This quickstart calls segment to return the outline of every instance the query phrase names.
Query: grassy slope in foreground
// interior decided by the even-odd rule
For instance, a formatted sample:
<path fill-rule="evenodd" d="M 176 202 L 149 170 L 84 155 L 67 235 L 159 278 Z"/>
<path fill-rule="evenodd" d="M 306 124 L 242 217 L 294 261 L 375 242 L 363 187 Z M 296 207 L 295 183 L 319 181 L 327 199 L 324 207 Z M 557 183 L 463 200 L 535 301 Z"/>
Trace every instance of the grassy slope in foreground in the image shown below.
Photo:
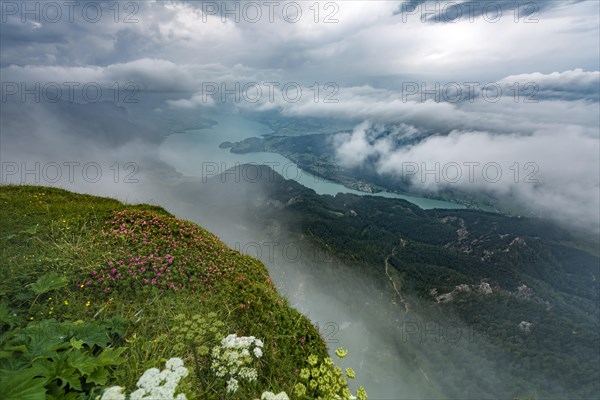
<path fill-rule="evenodd" d="M 22 186 L 0 186 L 1 225 L 0 318 L 3 333 L 0 357 L 0 374 L 7 386 L 9 370 L 30 369 L 36 354 L 44 359 L 44 374 L 57 378 L 45 388 L 58 397 L 73 390 L 74 398 L 90 398 L 101 391 L 99 387 L 117 384 L 133 391 L 137 380 L 145 369 L 162 366 L 169 357 L 182 357 L 192 373 L 179 386 L 192 398 L 220 398 L 226 383 L 209 376 L 209 357 L 188 352 L 189 338 L 208 345 L 229 333 L 260 338 L 264 341 L 264 355 L 257 363 L 258 381 L 241 386 L 235 398 L 257 398 L 263 390 L 291 392 L 310 353 L 326 357 L 326 347 L 318 332 L 308 319 L 287 305 L 286 300 L 278 295 L 262 262 L 230 249 L 215 236 L 194 224 L 175 218 L 161 208 L 147 205 L 126 205 L 111 199 L 77 194 L 54 188 Z M 106 372 L 78 367 L 70 352 L 80 345 L 73 332 L 89 322 L 91 335 L 100 335 L 96 340 L 89 339 L 83 346 L 95 360 L 109 349 L 123 349 L 123 353 L 106 356 Z M 57 322 L 69 324 L 75 342 L 50 344 L 52 329 L 64 329 Z M 204 321 L 210 312 L 215 313 L 219 332 L 210 332 L 210 320 L 205 329 L 192 321 Z M 39 344 L 31 337 L 18 339 L 14 332 L 36 332 L 48 334 Z M 25 340 L 24 348 L 7 350 L 7 342 Z M 50 277 L 50 282 L 37 281 L 43 276 Z M 182 330 L 191 333 L 192 337 L 185 339 Z M 29 351 L 29 362 L 23 355 Z"/>

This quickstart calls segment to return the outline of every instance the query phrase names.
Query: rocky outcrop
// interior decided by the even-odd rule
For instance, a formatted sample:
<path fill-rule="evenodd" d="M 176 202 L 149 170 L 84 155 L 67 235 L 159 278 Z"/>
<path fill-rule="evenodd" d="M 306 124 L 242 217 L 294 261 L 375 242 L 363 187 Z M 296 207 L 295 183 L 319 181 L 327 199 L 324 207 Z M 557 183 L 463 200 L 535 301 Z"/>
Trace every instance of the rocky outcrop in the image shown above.
<path fill-rule="evenodd" d="M 533 323 L 526 321 L 522 321 L 518 324 L 518 328 L 523 332 L 528 334 L 529 333 L 530 333 L 533 328 Z"/>
<path fill-rule="evenodd" d="M 537 295 L 533 289 L 524 284 L 518 286 L 515 292 L 509 293 L 519 299 L 524 300 L 531 301 L 545 306 L 548 311 L 552 307 L 549 301 L 542 298 Z"/>
<path fill-rule="evenodd" d="M 534 296 L 534 291 L 530 288 L 524 284 L 523 284 L 516 288 L 517 289 L 514 295 L 518 298 L 520 299 L 531 300 Z"/>
<path fill-rule="evenodd" d="M 479 292 L 486 295 L 489 295 L 493 293 L 492 289 L 489 283 L 485 282 L 482 281 L 479 286 L 478 289 Z"/>
<path fill-rule="evenodd" d="M 453 301 L 458 294 L 463 293 L 469 293 L 474 292 L 486 295 L 489 295 L 493 293 L 492 289 L 489 283 L 482 281 L 479 285 L 475 285 L 461 284 L 457 285 L 453 291 L 442 294 L 438 294 L 437 288 L 433 288 L 430 293 L 435 299 L 437 303 L 444 303 L 448 302 Z"/>

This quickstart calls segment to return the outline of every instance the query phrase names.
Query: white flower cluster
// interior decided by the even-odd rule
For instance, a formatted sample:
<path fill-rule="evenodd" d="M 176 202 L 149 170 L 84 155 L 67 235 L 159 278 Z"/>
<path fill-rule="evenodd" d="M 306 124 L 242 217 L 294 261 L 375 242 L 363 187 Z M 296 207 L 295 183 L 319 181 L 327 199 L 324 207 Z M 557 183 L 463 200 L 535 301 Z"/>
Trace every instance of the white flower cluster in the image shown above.
<path fill-rule="evenodd" d="M 280 392 L 279 394 L 275 394 L 272 392 L 263 392 L 261 396 L 261 400 L 289 400 L 289 398 L 285 392 Z"/>
<path fill-rule="evenodd" d="M 223 378 L 228 377 L 227 388 L 228 393 L 235 393 L 239 387 L 239 379 L 244 379 L 250 382 L 257 380 L 257 370 L 251 367 L 255 357 L 257 359 L 262 358 L 262 352 L 263 342 L 253 336 L 247 336 L 239 337 L 235 334 L 232 334 L 221 340 L 220 345 L 214 347 L 212 351 L 212 356 L 213 360 L 211 366 L 217 377 Z"/>
<path fill-rule="evenodd" d="M 123 392 L 123 388 L 119 386 L 114 386 L 109 388 L 104 392 L 102 397 L 101 400 L 125 400 L 126 396 Z"/>
<path fill-rule="evenodd" d="M 131 393 L 130 400 L 153 400 L 157 399 L 166 400 L 186 400 L 185 394 L 180 394 L 175 397 L 175 392 L 180 380 L 188 375 L 188 370 L 183 365 L 183 361 L 179 358 L 172 358 L 167 361 L 165 370 L 160 371 L 156 368 L 147 369 L 137 383 L 138 390 Z M 125 400 L 126 396 L 123 392 L 123 387 L 115 386 L 106 390 L 100 400 Z"/>

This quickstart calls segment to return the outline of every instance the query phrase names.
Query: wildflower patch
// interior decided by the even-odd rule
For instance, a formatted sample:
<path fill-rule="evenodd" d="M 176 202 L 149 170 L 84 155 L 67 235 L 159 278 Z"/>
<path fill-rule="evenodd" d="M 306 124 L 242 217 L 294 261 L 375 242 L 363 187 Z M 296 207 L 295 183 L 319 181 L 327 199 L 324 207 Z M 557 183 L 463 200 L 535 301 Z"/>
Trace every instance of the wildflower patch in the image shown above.
<path fill-rule="evenodd" d="M 108 293 L 115 289 L 124 292 L 135 290 L 141 287 L 154 287 L 163 290 L 173 290 L 188 289 L 201 295 L 209 295 L 232 285 L 246 284 L 253 277 L 249 277 L 256 269 L 256 261 L 248 257 L 240 257 L 240 254 L 229 248 L 214 235 L 192 223 L 172 217 L 160 216 L 150 211 L 142 210 L 126 210 L 113 213 L 113 217 L 107 222 L 102 233 L 106 247 L 114 250 L 104 264 L 85 275 L 78 286 L 96 288 Z M 261 278 L 265 282 L 272 285 L 267 274 Z"/>

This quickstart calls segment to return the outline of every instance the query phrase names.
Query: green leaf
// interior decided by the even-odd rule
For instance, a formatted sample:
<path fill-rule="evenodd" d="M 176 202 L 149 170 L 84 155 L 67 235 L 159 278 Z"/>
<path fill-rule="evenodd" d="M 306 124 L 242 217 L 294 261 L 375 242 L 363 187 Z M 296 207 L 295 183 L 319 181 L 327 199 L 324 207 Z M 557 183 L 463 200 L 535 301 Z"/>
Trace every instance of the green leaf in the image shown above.
<path fill-rule="evenodd" d="M 97 368 L 93 373 L 87 376 L 86 379 L 86 383 L 90 384 L 94 384 L 102 386 L 105 385 L 108 380 L 109 376 L 109 375 L 108 371 L 104 368 Z"/>
<path fill-rule="evenodd" d="M 73 369 L 70 368 L 66 368 L 61 371 L 62 373 L 57 377 L 63 381 L 67 382 L 71 388 L 80 391 L 82 390 L 81 383 L 81 375 L 77 374 Z"/>
<path fill-rule="evenodd" d="M 30 285 L 33 292 L 38 296 L 47 292 L 65 287 L 69 281 L 63 276 L 55 272 L 50 272 L 38 278 L 36 282 Z"/>
<path fill-rule="evenodd" d="M 58 355 L 51 359 L 39 359 L 34 362 L 34 367 L 39 369 L 40 374 L 52 382 L 56 382 L 60 380 L 63 383 L 57 387 L 64 388 L 68 383 L 74 390 L 81 390 L 81 384 L 80 380 L 81 376 L 78 374 L 77 370 L 68 364 L 64 355 Z"/>
<path fill-rule="evenodd" d="M 70 341 L 71 346 L 75 349 L 81 349 L 84 343 L 84 342 L 75 338 L 71 338 Z"/>
<path fill-rule="evenodd" d="M 58 350 L 68 348 L 69 344 L 66 340 L 68 333 L 66 328 L 58 322 L 53 320 L 41 320 L 43 321 L 29 323 L 27 327 L 22 331 L 16 334 L 13 343 L 18 344 L 24 343 L 26 346 L 26 355 L 32 359 L 39 357 L 50 357 Z M 7 347 L 6 350 L 14 350 L 14 348 Z"/>
<path fill-rule="evenodd" d="M 27 351 L 27 346 L 25 345 L 16 345 L 12 346 L 8 345 L 3 348 L 7 351 L 14 352 L 19 352 L 26 353 Z"/>
<path fill-rule="evenodd" d="M 121 347 L 117 349 L 109 348 L 104 349 L 97 357 L 98 364 L 101 366 L 110 366 L 122 364 L 126 360 L 120 356 L 127 348 L 125 347 Z"/>
<path fill-rule="evenodd" d="M 33 299 L 35 296 L 36 295 L 29 291 L 22 291 L 22 292 L 15 294 L 15 299 L 19 301 L 27 301 Z"/>
<path fill-rule="evenodd" d="M 68 365 L 76 369 L 83 375 L 90 375 L 99 365 L 98 360 L 94 357 L 87 354 L 83 351 L 74 351 L 69 354 L 68 359 Z"/>
<path fill-rule="evenodd" d="M 46 396 L 45 379 L 36 377 L 38 372 L 34 369 L 26 369 L 28 370 L 12 371 L 1 371 L 2 378 L 0 381 L 0 398 L 4 400 L 45 400 Z"/>
<path fill-rule="evenodd" d="M 81 393 L 75 392 L 71 392 L 67 393 L 61 393 L 60 396 L 50 399 L 46 399 L 49 400 L 54 400 L 52 399 L 61 400 L 79 400 L 86 397 L 82 397 Z"/>
<path fill-rule="evenodd" d="M 0 323 L 5 323 L 10 325 L 11 319 L 10 315 L 10 311 L 7 303 L 1 301 L 0 306 Z"/>
<path fill-rule="evenodd" d="M 24 359 L 24 357 L 15 357 L 14 352 L 10 357 L 6 358 L 0 358 L 0 370 L 6 370 L 13 371 L 29 369 L 31 367 L 31 363 Z"/>
<path fill-rule="evenodd" d="M 102 322 L 102 326 L 106 327 L 108 329 L 114 334 L 118 335 L 119 337 L 123 337 L 128 327 L 128 320 L 122 317 L 116 316 Z"/>
<path fill-rule="evenodd" d="M 80 324 L 73 324 L 73 335 L 79 340 L 91 347 L 95 345 L 101 347 L 105 347 L 110 343 L 110 339 L 105 328 L 94 324 L 86 323 Z"/>

